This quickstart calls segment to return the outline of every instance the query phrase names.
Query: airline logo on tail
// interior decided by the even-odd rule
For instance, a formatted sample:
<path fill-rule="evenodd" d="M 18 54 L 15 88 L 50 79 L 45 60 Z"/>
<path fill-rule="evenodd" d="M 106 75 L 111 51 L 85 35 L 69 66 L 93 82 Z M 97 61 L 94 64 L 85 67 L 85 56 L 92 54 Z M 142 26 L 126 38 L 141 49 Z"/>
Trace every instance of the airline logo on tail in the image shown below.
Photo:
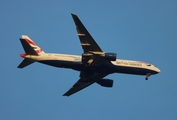
<path fill-rule="evenodd" d="M 45 53 L 38 45 L 31 40 L 28 36 L 24 35 L 22 35 L 22 39 L 26 41 L 36 52 L 39 56 L 40 54 Z"/>
<path fill-rule="evenodd" d="M 38 56 L 42 54 L 45 54 L 45 52 L 35 43 L 27 36 L 26 35 L 22 35 L 22 39 L 21 37 L 20 40 L 25 52 L 25 54 L 20 54 L 21 57 L 25 58 L 20 64 L 18 67 L 19 68 L 23 68 L 33 63 L 35 62 L 33 61 L 32 61 L 29 59 L 27 58 L 31 55 L 35 55 Z"/>

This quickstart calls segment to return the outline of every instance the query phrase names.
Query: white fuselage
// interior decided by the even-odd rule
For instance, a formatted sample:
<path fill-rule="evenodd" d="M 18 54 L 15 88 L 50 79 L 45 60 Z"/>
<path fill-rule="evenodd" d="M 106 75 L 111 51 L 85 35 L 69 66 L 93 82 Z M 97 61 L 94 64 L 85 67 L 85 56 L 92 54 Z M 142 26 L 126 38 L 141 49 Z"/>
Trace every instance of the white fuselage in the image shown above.
<path fill-rule="evenodd" d="M 92 67 L 92 70 L 96 70 L 94 71 L 99 72 L 110 71 L 110 73 L 123 73 L 141 75 L 146 75 L 147 73 L 151 74 L 155 74 L 160 72 L 160 70 L 158 68 L 151 64 L 144 62 L 128 60 L 118 59 L 115 61 L 111 61 L 112 65 L 110 66 L 98 66 L 93 69 Z M 27 58 L 33 61 L 39 62 L 45 64 L 50 65 L 55 67 L 68 68 L 74 69 L 80 71 L 84 69 L 88 69 L 90 70 L 89 68 L 82 65 L 82 63 L 81 56 L 74 55 L 62 54 L 47 53 L 45 54 L 41 54 L 40 56 L 32 55 L 26 55 L 25 58 Z"/>

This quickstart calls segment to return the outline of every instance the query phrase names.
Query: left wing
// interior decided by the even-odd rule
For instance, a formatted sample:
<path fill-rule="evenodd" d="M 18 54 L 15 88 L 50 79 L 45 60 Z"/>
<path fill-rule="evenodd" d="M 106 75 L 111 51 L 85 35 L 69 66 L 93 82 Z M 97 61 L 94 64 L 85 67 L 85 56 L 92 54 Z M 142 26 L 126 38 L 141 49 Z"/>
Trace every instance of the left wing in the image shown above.
<path fill-rule="evenodd" d="M 65 96 L 69 96 L 85 88 L 94 83 L 98 80 L 106 76 L 108 74 L 93 73 L 81 72 L 80 77 L 80 78 L 68 91 L 64 94 L 62 95 Z"/>
<path fill-rule="evenodd" d="M 80 20 L 77 15 L 73 14 L 71 14 L 73 19 L 76 26 L 77 34 L 80 40 L 80 42 L 84 52 L 82 55 L 82 63 L 86 65 L 90 65 L 92 64 L 96 65 L 111 64 L 111 62 L 110 61 L 103 58 L 104 53 L 97 43 L 95 41 L 88 31 L 85 27 Z"/>
<path fill-rule="evenodd" d="M 72 14 L 71 14 L 73 18 L 74 22 L 76 26 L 77 34 L 78 32 L 77 36 L 78 35 L 80 39 L 81 45 L 84 51 L 84 53 L 97 52 L 103 52 L 101 49 L 90 34 L 80 20 L 77 16 L 78 15 Z"/>

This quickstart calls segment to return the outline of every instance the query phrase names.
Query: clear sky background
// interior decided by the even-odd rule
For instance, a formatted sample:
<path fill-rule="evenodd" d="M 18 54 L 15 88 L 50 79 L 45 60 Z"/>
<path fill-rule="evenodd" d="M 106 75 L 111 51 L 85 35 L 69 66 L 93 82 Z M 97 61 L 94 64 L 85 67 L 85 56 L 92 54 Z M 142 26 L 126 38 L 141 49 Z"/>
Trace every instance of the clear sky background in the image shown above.
<path fill-rule="evenodd" d="M 171 0 L 96 0 L 64 0 L 45 0 L 41 1 L 31 0 L 0 0 L 0 39 L 1 43 L 0 58 L 0 68 L 1 72 L 0 79 L 0 120 L 91 120 L 128 120 L 132 119 L 137 120 L 177 120 L 177 27 L 177 0 Z M 22 34 L 26 34 L 38 44 L 45 52 L 71 54 L 81 55 L 83 52 L 78 38 L 76 34 L 75 26 L 70 13 L 76 13 L 90 33 L 105 52 L 114 52 L 118 54 L 118 58 L 143 61 L 151 63 L 158 67 L 161 71 L 161 73 L 150 77 L 148 81 L 145 81 L 145 76 L 140 76 L 121 74 L 115 74 L 105 77 L 114 80 L 114 88 L 105 88 L 95 84 L 69 97 L 62 96 L 79 78 L 79 72 L 73 70 L 57 68 L 35 63 L 23 69 L 18 69 L 17 67 L 23 59 L 19 57 L 19 54 L 24 52 L 19 40 Z"/>

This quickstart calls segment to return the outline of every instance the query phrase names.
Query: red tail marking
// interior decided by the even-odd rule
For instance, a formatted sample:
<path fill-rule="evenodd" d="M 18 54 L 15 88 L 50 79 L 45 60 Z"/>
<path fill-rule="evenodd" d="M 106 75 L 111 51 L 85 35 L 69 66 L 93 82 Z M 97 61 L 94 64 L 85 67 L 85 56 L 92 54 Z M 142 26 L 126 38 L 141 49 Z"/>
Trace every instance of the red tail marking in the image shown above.
<path fill-rule="evenodd" d="M 28 54 L 20 54 L 20 57 L 25 58 L 25 56 Z"/>
<path fill-rule="evenodd" d="M 40 50 L 34 50 L 38 53 L 42 52 L 42 49 L 38 49 Z"/>
<path fill-rule="evenodd" d="M 34 42 L 26 38 L 25 39 L 28 43 L 33 45 L 36 46 L 37 46 Z"/>

